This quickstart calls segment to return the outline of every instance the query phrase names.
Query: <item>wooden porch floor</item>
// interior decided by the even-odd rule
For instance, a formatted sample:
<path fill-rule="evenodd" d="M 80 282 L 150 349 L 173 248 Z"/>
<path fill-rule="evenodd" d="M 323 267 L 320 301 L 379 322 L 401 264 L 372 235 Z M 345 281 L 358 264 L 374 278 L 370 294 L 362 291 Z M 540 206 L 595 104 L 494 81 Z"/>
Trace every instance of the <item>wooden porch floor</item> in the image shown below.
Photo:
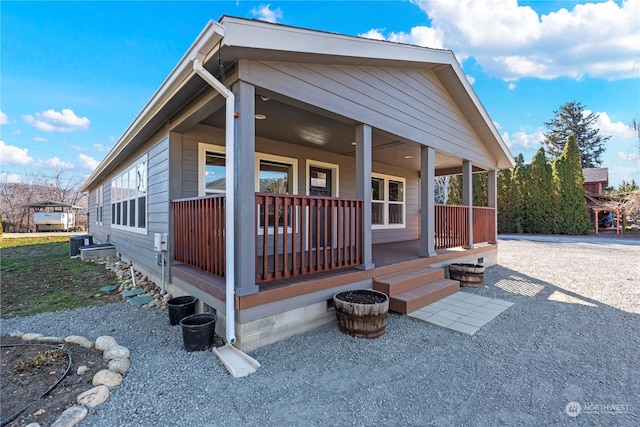
<path fill-rule="evenodd" d="M 373 278 L 391 274 L 411 268 L 424 267 L 451 259 L 474 254 L 481 256 L 482 252 L 495 249 L 497 245 L 490 244 L 467 250 L 460 248 L 449 249 L 438 251 L 437 256 L 426 258 L 418 256 L 420 241 L 411 241 L 388 243 L 373 245 L 372 261 L 376 267 L 369 270 L 363 270 L 353 267 L 348 267 L 260 283 L 258 293 L 240 297 L 236 296 L 236 309 L 244 309 L 280 300 Z M 209 274 L 188 265 L 180 264 L 171 267 L 171 274 L 191 284 L 201 290 L 221 300 L 225 299 L 225 283 L 223 278 Z"/>

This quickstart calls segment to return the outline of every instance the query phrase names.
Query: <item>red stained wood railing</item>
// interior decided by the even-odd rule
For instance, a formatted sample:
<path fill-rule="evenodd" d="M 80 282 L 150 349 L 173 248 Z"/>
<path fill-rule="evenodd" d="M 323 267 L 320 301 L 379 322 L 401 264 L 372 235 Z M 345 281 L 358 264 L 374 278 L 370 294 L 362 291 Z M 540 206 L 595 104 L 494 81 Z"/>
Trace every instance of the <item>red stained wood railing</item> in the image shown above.
<path fill-rule="evenodd" d="M 212 274 L 225 277 L 225 195 L 214 195 L 203 197 L 177 200 L 173 202 L 174 222 L 174 259 Z"/>
<path fill-rule="evenodd" d="M 473 243 L 494 242 L 496 237 L 496 228 L 495 209 L 488 207 L 473 207 Z"/>
<path fill-rule="evenodd" d="M 466 206 L 460 206 L 435 204 L 435 246 L 436 250 L 457 247 L 465 247 L 469 245 L 469 237 L 468 222 L 469 208 Z M 473 243 L 491 242 L 495 240 L 495 209 L 487 207 L 473 207 Z"/>
<path fill-rule="evenodd" d="M 435 246 L 436 250 L 440 249 L 444 249 L 462 246 L 467 246 L 469 242 L 469 232 L 467 222 L 469 209 L 465 206 L 460 206 L 435 204 Z"/>
<path fill-rule="evenodd" d="M 261 282 L 362 264 L 363 206 L 362 200 L 324 197 L 305 196 L 265 193 L 256 193 L 256 215 L 258 226 L 258 237 L 256 241 L 256 282 Z"/>

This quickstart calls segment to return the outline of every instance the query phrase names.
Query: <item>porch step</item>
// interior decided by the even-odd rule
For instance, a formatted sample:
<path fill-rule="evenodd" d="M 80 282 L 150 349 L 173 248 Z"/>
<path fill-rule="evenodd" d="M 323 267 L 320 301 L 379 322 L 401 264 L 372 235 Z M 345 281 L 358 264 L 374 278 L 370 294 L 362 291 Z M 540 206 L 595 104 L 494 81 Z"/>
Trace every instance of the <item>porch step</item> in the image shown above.
<path fill-rule="evenodd" d="M 420 267 L 374 278 L 373 288 L 388 295 L 390 297 L 421 286 L 444 278 L 445 276 L 444 269 L 440 268 L 426 267 Z"/>
<path fill-rule="evenodd" d="M 389 310 L 403 314 L 407 314 L 426 306 L 455 293 L 459 290 L 460 286 L 458 281 L 447 279 L 442 279 L 390 296 L 389 306 Z"/>

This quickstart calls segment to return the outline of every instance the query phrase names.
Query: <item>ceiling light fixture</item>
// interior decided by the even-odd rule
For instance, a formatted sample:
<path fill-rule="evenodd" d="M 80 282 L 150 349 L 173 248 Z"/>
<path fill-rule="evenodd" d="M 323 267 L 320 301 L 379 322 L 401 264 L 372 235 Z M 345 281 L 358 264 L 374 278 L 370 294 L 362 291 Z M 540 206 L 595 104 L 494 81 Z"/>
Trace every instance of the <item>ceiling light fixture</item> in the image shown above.
<path fill-rule="evenodd" d="M 258 120 L 262 120 L 266 119 L 266 115 L 262 114 L 255 114 L 254 118 Z"/>
<path fill-rule="evenodd" d="M 411 159 L 415 157 L 412 155 L 407 155 L 403 157 L 406 159 Z"/>

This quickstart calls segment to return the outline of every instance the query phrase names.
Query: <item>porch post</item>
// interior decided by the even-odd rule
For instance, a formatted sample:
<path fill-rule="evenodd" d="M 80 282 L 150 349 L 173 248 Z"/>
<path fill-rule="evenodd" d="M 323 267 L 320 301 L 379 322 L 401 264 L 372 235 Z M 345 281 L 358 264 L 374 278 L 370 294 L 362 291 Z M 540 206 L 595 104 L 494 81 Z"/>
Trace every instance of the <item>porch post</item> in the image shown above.
<path fill-rule="evenodd" d="M 420 245 L 419 257 L 431 257 L 437 255 L 435 247 L 435 149 L 427 146 L 421 146 L 421 162 L 420 185 L 421 190 L 420 199 L 421 216 Z"/>
<path fill-rule="evenodd" d="M 256 224 L 255 211 L 255 165 L 254 161 L 255 153 L 255 90 L 254 86 L 241 81 L 233 85 L 236 104 L 235 137 L 233 147 L 234 152 L 233 165 L 227 163 L 227 167 L 234 167 L 235 182 L 226 185 L 233 185 L 235 193 L 234 204 L 234 210 L 236 218 L 240 218 L 240 211 L 242 220 L 235 221 L 235 241 L 234 254 L 236 263 L 234 268 L 235 276 L 235 294 L 240 296 L 257 293 L 259 289 L 256 284 L 255 261 Z"/>
<path fill-rule="evenodd" d="M 371 143 L 372 135 L 372 130 L 369 125 L 361 124 L 356 127 L 356 197 L 363 200 L 363 263 L 358 268 L 366 270 L 374 268 L 372 257 L 371 199 L 372 151 Z"/>
<path fill-rule="evenodd" d="M 493 239 L 488 243 L 497 243 L 497 186 L 497 170 L 488 170 L 488 206 L 494 209 L 494 235 Z"/>
<path fill-rule="evenodd" d="M 467 160 L 463 161 L 462 176 L 462 181 L 463 205 L 468 207 L 468 232 L 469 232 L 467 249 L 473 248 L 473 202 L 472 179 L 472 163 Z"/>

